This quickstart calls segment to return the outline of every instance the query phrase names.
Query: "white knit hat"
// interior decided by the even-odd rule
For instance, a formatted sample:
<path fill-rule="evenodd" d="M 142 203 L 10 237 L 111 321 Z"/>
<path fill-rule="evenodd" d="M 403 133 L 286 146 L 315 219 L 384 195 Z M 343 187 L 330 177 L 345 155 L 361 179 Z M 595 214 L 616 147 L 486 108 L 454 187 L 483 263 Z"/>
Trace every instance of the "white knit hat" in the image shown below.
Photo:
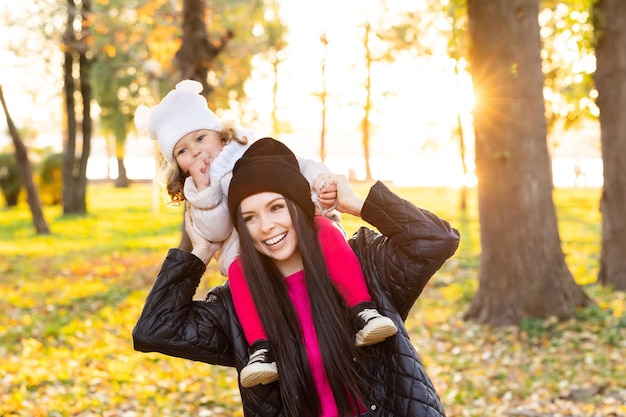
<path fill-rule="evenodd" d="M 202 129 L 221 131 L 223 124 L 209 108 L 205 98 L 199 94 L 202 90 L 202 84 L 193 80 L 183 80 L 177 84 L 175 88 L 166 95 L 160 103 L 151 109 L 144 105 L 140 105 L 135 111 L 134 122 L 138 130 L 147 130 L 151 139 L 158 141 L 159 148 L 166 159 L 172 164 L 174 163 L 173 151 L 176 144 L 182 137 L 191 132 Z"/>

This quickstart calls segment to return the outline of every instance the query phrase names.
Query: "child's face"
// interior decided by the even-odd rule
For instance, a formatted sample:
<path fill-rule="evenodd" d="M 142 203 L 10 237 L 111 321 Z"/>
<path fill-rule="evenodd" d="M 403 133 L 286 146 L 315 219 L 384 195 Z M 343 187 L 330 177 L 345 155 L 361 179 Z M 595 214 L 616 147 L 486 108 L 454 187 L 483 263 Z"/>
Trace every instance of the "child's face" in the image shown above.
<path fill-rule="evenodd" d="M 176 144 L 173 151 L 173 155 L 179 167 L 187 174 L 191 165 L 200 159 L 212 161 L 217 158 L 224 147 L 217 132 L 205 129 L 195 131 L 191 132 L 181 138 Z"/>

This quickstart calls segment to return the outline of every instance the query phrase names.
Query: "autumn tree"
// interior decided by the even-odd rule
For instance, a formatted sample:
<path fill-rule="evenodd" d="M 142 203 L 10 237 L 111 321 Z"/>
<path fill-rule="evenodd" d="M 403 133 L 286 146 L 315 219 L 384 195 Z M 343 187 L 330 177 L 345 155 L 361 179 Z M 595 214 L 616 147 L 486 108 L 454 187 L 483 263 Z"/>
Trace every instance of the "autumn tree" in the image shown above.
<path fill-rule="evenodd" d="M 541 0 L 540 5 L 540 13 L 542 70 L 544 74 L 544 98 L 548 132 L 556 132 L 558 128 L 569 129 L 578 125 L 583 121 L 596 118 L 596 108 L 591 98 L 592 90 L 592 66 L 587 64 L 593 56 L 591 25 L 589 21 L 589 12 L 591 0 Z M 455 64 L 454 73 L 458 76 L 467 59 L 468 52 L 466 0 L 451 0 L 446 4 L 436 1 L 428 0 L 429 10 L 436 11 L 445 8 L 449 25 L 438 25 L 448 37 L 448 54 Z M 457 132 L 459 139 L 459 147 L 464 174 L 468 172 L 466 164 L 466 148 L 460 114 L 457 113 Z M 466 191 L 464 186 L 461 190 L 461 207 L 465 207 Z M 556 134 L 550 145 L 557 147 L 560 143 Z"/>
<path fill-rule="evenodd" d="M 287 31 L 287 27 L 282 23 L 279 11 L 279 5 L 277 0 L 266 1 L 268 7 L 265 11 L 264 15 L 265 25 L 259 28 L 259 37 L 262 44 L 266 45 L 259 54 L 271 65 L 273 78 L 272 91 L 272 106 L 271 110 L 272 132 L 275 136 L 288 129 L 289 122 L 281 122 L 278 116 L 279 104 L 278 106 L 279 74 L 279 69 L 281 64 L 285 58 L 284 50 L 287 46 L 286 37 Z"/>
<path fill-rule="evenodd" d="M 34 0 L 25 7 L 15 7 L 5 8 L 0 18 L 10 29 L 13 25 L 20 28 L 16 31 L 7 31 L 7 51 L 12 58 L 3 63 L 20 69 L 25 77 L 12 79 L 12 86 L 19 85 L 24 93 L 29 94 L 38 111 L 30 111 L 29 114 L 39 116 L 40 121 L 27 123 L 33 131 L 63 134 L 63 147 L 73 146 L 73 155 L 83 149 L 82 144 L 76 145 L 76 132 L 81 121 L 77 119 L 76 112 L 81 112 L 82 108 L 75 106 L 74 93 L 81 88 L 78 79 L 79 67 L 77 51 L 85 51 L 78 25 L 73 26 L 80 13 L 70 2 Z M 63 189 L 68 204 L 66 212 L 73 212 L 76 205 L 79 213 L 84 207 L 84 190 L 81 183 L 74 181 L 80 175 L 81 167 L 86 167 L 87 151 L 82 160 L 77 164 L 75 156 L 66 166 L 65 174 L 72 177 Z M 72 91 L 71 102 L 67 100 L 63 109 L 56 106 L 56 99 L 68 91 Z M 70 108 L 71 115 L 63 122 L 63 133 L 58 118 L 65 117 L 65 107 Z M 67 21 L 71 21 L 70 28 Z"/>
<path fill-rule="evenodd" d="M 206 97 L 212 92 L 213 86 L 208 83 L 208 74 L 216 57 L 224 48 L 228 42 L 233 36 L 232 30 L 228 29 L 223 33 L 210 40 L 207 29 L 207 23 L 205 19 L 206 13 L 206 8 L 204 0 L 183 0 L 183 7 L 182 36 L 182 42 L 180 48 L 176 54 L 176 63 L 182 79 L 192 79 L 200 82 L 203 86 L 203 93 Z"/>
<path fill-rule="evenodd" d="M 134 75 L 126 72 L 121 68 L 104 65 L 107 60 L 94 65 L 93 78 L 94 94 L 100 107 L 100 130 L 103 135 L 113 138 L 115 156 L 117 164 L 117 176 L 114 182 L 115 187 L 122 188 L 129 186 L 129 182 L 124 161 L 125 153 L 125 143 L 129 132 L 132 127 L 133 120 L 128 100 L 124 100 L 124 96 L 119 93 L 126 90 L 128 98 L 128 88 Z"/>
<path fill-rule="evenodd" d="M 245 103 L 245 84 L 249 77 L 252 69 L 252 57 L 265 51 L 269 47 L 263 35 L 269 26 L 276 23 L 266 21 L 264 15 L 266 5 L 264 1 L 251 2 L 244 0 L 213 0 L 208 7 L 205 1 L 198 0 L 184 0 L 183 5 L 182 20 L 176 20 L 183 33 L 178 32 L 180 43 L 175 55 L 175 66 L 171 68 L 164 66 L 166 70 L 173 69 L 175 73 L 171 80 L 194 79 L 204 84 L 203 93 L 207 99 L 209 106 L 219 114 L 226 109 L 239 110 Z"/>
<path fill-rule="evenodd" d="M 177 69 L 181 79 L 194 79 L 203 85 L 203 95 L 209 99 L 209 106 L 214 108 L 220 104 L 226 106 L 232 102 L 242 98 L 244 83 L 251 69 L 252 56 L 260 52 L 263 42 L 256 39 L 253 32 L 249 28 L 251 23 L 256 23 L 263 27 L 263 2 L 255 2 L 253 7 L 246 1 L 225 1 L 212 3 L 212 9 L 207 9 L 204 0 L 183 0 L 182 37 L 181 45 L 175 55 Z M 183 249 L 191 249 L 191 243 L 185 230 L 183 218 L 181 241 L 178 246 Z M 220 65 L 220 60 L 227 60 L 240 71 L 235 75 L 236 71 L 224 71 L 225 65 Z M 221 94 L 217 94 L 217 86 L 220 86 Z M 221 20 L 221 26 L 212 24 Z M 282 38 L 275 38 L 274 42 L 279 42 Z"/>
<path fill-rule="evenodd" d="M 374 2 L 377 8 L 376 18 L 372 18 L 369 14 L 367 19 L 359 28 L 359 40 L 361 44 L 363 53 L 363 64 L 359 67 L 363 69 L 364 77 L 362 84 L 364 99 L 362 105 L 363 116 L 360 124 L 365 173 L 365 179 L 371 182 L 372 178 L 370 159 L 371 155 L 372 118 L 376 111 L 375 103 L 377 99 L 374 86 L 377 81 L 374 76 L 376 66 L 381 64 L 394 62 L 400 55 L 413 53 L 417 51 L 417 55 L 430 55 L 432 51 L 426 40 L 421 37 L 427 30 L 429 18 L 421 11 L 415 11 L 398 10 L 393 1 L 383 0 L 378 0 Z M 384 94 L 394 94 L 390 90 Z"/>
<path fill-rule="evenodd" d="M 626 3 L 622 0 L 599 0 L 595 6 L 594 15 L 594 24 L 597 41 L 596 51 L 597 65 L 595 81 L 598 92 L 597 102 L 600 112 L 601 137 L 604 181 L 600 205 L 602 216 L 602 247 L 600 257 L 600 268 L 597 280 L 605 285 L 610 285 L 619 290 L 626 291 L 626 179 L 624 173 L 626 169 L 626 120 L 623 116 L 626 109 L 626 72 L 624 66 L 626 62 Z"/>
<path fill-rule="evenodd" d="M 24 40 L 13 49 L 15 54 L 34 56 L 40 62 L 36 64 L 46 66 L 47 70 L 42 80 L 28 79 L 33 86 L 40 84 L 39 91 L 46 90 L 51 86 L 58 87 L 64 101 L 63 143 L 64 157 L 62 169 L 63 183 L 63 214 L 86 213 L 87 163 L 91 149 L 92 121 L 91 109 L 92 95 L 90 76 L 93 55 L 90 49 L 91 36 L 90 25 L 93 20 L 91 0 L 78 0 L 54 1 L 34 0 L 21 10 L 19 21 L 10 23 L 19 25 L 25 36 L 32 37 L 34 42 Z M 57 60 L 61 61 L 58 68 L 53 68 Z"/>
<path fill-rule="evenodd" d="M 430 40 L 444 38 L 448 39 L 447 53 L 453 66 L 458 95 L 449 97 L 451 106 L 456 107 L 455 112 L 456 126 L 451 136 L 458 139 L 459 153 L 463 178 L 468 174 L 466 142 L 463 124 L 463 117 L 461 85 L 461 78 L 465 69 L 467 50 L 467 16 L 465 4 L 465 0 L 451 0 L 447 2 L 443 2 L 436 0 L 426 0 L 421 2 L 422 8 L 418 9 L 408 10 L 402 13 L 398 22 L 382 34 L 389 46 L 397 51 L 414 51 L 415 55 L 424 58 L 444 51 L 438 51 L 437 43 Z M 460 209 L 465 212 L 467 206 L 467 187 L 464 181 L 460 189 Z"/>
<path fill-rule="evenodd" d="M 0 100 L 5 116 L 10 135 L 14 144 L 16 160 L 20 173 L 20 177 L 24 186 L 27 191 L 27 199 L 31 212 L 34 227 L 38 235 L 49 234 L 49 227 L 44 217 L 39 194 L 34 182 L 32 166 L 28 157 L 28 151 L 22 140 L 18 131 L 14 124 L 9 112 L 7 103 L 6 103 L 1 84 L 0 87 Z"/>
<path fill-rule="evenodd" d="M 576 283 L 567 267 L 561 247 L 556 215 L 552 197 L 552 178 L 546 138 L 547 134 L 543 94 L 543 76 L 541 68 L 541 46 L 538 21 L 539 3 L 534 0 L 467 0 L 468 16 L 470 70 L 476 95 L 474 118 L 477 186 L 481 236 L 481 252 L 478 290 L 465 315 L 466 319 L 493 325 L 516 324 L 525 317 L 568 319 L 573 316 L 576 308 L 589 304 L 590 300 Z"/>
<path fill-rule="evenodd" d="M 208 9 L 204 1 L 191 0 L 179 3 L 145 0 L 130 3 L 117 0 L 96 3 L 92 49 L 96 57 L 92 74 L 95 97 L 101 109 L 101 125 L 103 132 L 115 138 L 115 151 L 119 174 L 116 185 L 125 185 L 124 146 L 132 121 L 135 108 L 142 102 L 152 106 L 180 79 L 195 79 L 203 84 L 203 93 L 213 109 L 228 107 L 234 101 L 241 101 L 244 96 L 243 85 L 251 69 L 250 60 L 255 53 L 266 49 L 264 40 L 252 34 L 251 23 L 258 25 L 262 22 L 262 2 L 257 2 L 252 9 L 245 1 L 214 1 Z M 271 23 L 258 26 L 262 28 L 273 27 Z M 228 53 L 223 55 L 223 49 L 230 45 Z"/>
<path fill-rule="evenodd" d="M 365 93 L 365 102 L 363 106 L 363 117 L 361 121 L 361 142 L 363 153 L 365 168 L 365 180 L 371 182 L 372 178 L 370 162 L 371 122 L 370 121 L 373 104 L 372 103 L 372 64 L 379 59 L 375 55 L 371 46 L 371 40 L 372 28 L 370 23 L 366 23 L 363 28 L 363 34 L 362 39 L 365 58 L 366 77 L 364 83 Z"/>
<path fill-rule="evenodd" d="M 63 214 L 81 214 L 87 211 L 86 200 L 87 178 L 86 174 L 88 158 L 90 154 L 92 129 L 91 106 L 92 95 L 90 81 L 90 67 L 92 62 L 87 41 L 90 34 L 89 26 L 91 9 L 91 0 L 67 0 L 66 19 L 66 25 L 62 40 L 62 46 L 64 58 L 63 68 L 66 127 L 66 137 L 64 141 L 63 180 Z"/>
<path fill-rule="evenodd" d="M 325 162 L 326 156 L 326 139 L 327 107 L 327 99 L 328 95 L 327 86 L 326 65 L 328 44 L 328 39 L 325 32 L 320 37 L 320 41 L 323 47 L 323 55 L 321 65 L 321 70 L 322 90 L 316 95 L 320 98 L 321 104 L 321 119 L 320 142 L 320 149 L 319 153 L 321 162 Z"/>
<path fill-rule="evenodd" d="M 134 111 L 141 102 L 146 86 L 155 96 L 151 104 L 155 104 L 160 95 L 158 71 L 151 71 L 153 66 L 160 68 L 159 60 L 166 62 L 170 60 L 177 43 L 171 36 L 175 30 L 172 21 L 177 12 L 170 4 L 164 4 L 150 0 L 142 0 L 138 2 L 129 2 L 118 0 L 110 0 L 105 2 L 97 1 L 94 8 L 90 47 L 94 58 L 91 75 L 94 97 L 100 108 L 99 121 L 100 133 L 113 140 L 115 157 L 117 161 L 118 175 L 115 181 L 115 187 L 126 187 L 129 183 L 124 162 L 126 140 L 133 127 Z M 152 55 L 147 46 L 149 39 L 151 45 L 156 45 Z"/>
<path fill-rule="evenodd" d="M 544 75 L 544 96 L 548 134 L 578 127 L 583 122 L 597 119 L 597 108 L 592 98 L 594 62 L 593 37 L 593 27 L 591 23 L 590 12 L 592 0 L 541 0 L 540 5 L 539 21 L 541 28 L 542 54 L 542 67 Z M 557 136 L 551 145 L 558 148 L 560 143 Z"/>

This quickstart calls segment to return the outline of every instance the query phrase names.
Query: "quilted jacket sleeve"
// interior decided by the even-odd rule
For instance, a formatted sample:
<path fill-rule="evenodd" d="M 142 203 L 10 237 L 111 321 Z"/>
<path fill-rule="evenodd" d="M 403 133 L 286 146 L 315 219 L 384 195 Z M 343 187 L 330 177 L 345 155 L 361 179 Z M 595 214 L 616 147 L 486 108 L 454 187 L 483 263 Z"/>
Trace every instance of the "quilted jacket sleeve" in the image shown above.
<path fill-rule="evenodd" d="M 451 227 L 449 223 L 426 210 L 419 208 L 390 191 L 383 183 L 377 182 L 371 189 L 363 207 L 361 215 L 363 219 L 378 229 L 380 233 L 362 227 L 351 239 L 351 245 L 361 260 L 373 296 L 377 299 L 382 299 L 381 294 L 375 295 L 376 292 L 384 291 L 389 296 L 383 298 L 392 300 L 402 319 L 405 320 L 411 308 L 429 280 L 448 258 L 452 256 L 458 247 L 460 237 L 458 231 Z"/>
<path fill-rule="evenodd" d="M 145 352 L 158 352 L 168 355 L 214 364 L 235 366 L 231 331 L 227 317 L 230 313 L 227 306 L 220 300 L 230 295 L 226 285 L 213 288 L 205 301 L 193 300 L 194 294 L 206 267 L 203 262 L 192 254 L 176 249 L 171 249 L 163 263 L 154 285 L 148 296 L 140 317 L 133 330 L 134 350 Z"/>

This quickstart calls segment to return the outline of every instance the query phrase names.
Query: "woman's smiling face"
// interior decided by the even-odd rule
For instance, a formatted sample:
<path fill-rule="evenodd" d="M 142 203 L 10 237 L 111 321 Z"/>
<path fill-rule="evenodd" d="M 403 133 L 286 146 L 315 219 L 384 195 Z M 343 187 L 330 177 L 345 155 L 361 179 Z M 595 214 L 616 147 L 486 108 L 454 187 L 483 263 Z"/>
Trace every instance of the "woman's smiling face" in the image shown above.
<path fill-rule="evenodd" d="M 281 194 L 270 192 L 262 192 L 243 199 L 240 206 L 245 225 L 253 241 L 255 248 L 261 253 L 271 258 L 284 276 L 288 276 L 303 269 L 302 260 L 298 244 L 298 238 L 296 234 L 286 200 Z"/>

